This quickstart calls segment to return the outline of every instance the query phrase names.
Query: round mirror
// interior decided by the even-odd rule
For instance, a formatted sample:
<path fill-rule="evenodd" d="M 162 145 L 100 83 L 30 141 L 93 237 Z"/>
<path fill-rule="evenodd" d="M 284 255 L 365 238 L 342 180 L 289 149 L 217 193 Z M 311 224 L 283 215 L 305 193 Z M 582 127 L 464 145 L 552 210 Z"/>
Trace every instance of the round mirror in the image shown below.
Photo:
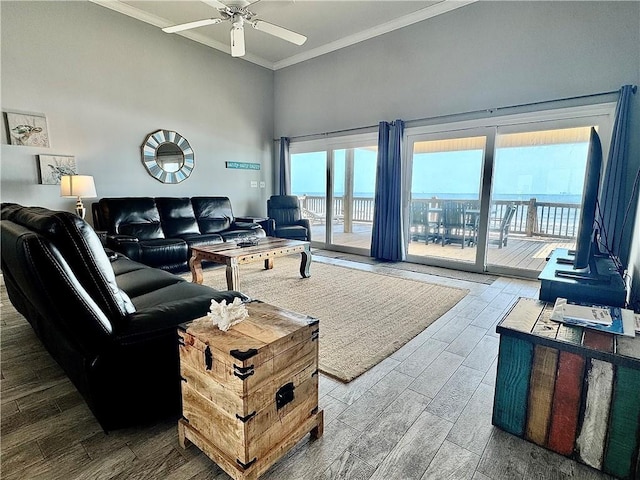
<path fill-rule="evenodd" d="M 148 135 L 142 146 L 142 161 L 150 175 L 163 183 L 168 183 L 172 184 L 179 183 L 186 179 L 191 173 L 195 165 L 194 153 L 186 139 L 174 131 L 163 130 L 159 130 Z"/>

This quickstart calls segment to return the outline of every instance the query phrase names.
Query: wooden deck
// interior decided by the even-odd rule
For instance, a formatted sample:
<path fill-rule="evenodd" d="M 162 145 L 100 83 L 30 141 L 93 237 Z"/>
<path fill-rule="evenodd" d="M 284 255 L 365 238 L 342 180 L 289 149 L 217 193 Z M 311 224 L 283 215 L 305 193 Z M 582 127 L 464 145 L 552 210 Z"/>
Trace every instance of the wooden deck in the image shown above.
<path fill-rule="evenodd" d="M 541 271 L 546 263 L 546 258 L 553 248 L 574 248 L 575 242 L 563 239 L 544 237 L 531 237 L 510 235 L 507 246 L 499 249 L 497 245 L 489 244 L 486 264 L 535 271 Z M 420 242 L 410 242 L 407 254 L 414 256 L 443 258 L 457 261 L 474 263 L 476 254 L 476 247 L 467 247 L 463 248 L 458 244 L 444 245 Z M 333 225 L 333 245 L 364 249 L 369 250 L 371 241 L 371 224 L 354 224 L 354 233 L 344 233 L 342 224 Z M 314 241 L 324 238 L 326 225 L 312 225 L 312 237 Z"/>

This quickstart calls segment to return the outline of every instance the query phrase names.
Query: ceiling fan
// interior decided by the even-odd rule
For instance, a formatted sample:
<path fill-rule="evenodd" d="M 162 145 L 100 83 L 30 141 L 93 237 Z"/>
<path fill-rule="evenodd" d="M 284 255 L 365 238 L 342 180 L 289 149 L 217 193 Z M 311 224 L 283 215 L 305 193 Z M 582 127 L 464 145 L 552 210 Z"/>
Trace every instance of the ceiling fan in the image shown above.
<path fill-rule="evenodd" d="M 308 39 L 305 36 L 271 23 L 258 19 L 253 19 L 256 15 L 248 9 L 249 6 L 256 3 L 261 0 L 251 2 L 244 0 L 230 0 L 225 4 L 217 0 L 203 0 L 203 2 L 217 9 L 222 17 L 217 17 L 185 23 L 168 27 L 161 29 L 166 33 L 174 33 L 203 26 L 221 23 L 228 20 L 232 25 L 230 32 L 231 44 L 231 55 L 234 57 L 242 57 L 245 53 L 244 25 L 249 24 L 255 29 L 272 35 L 300 46 Z"/>

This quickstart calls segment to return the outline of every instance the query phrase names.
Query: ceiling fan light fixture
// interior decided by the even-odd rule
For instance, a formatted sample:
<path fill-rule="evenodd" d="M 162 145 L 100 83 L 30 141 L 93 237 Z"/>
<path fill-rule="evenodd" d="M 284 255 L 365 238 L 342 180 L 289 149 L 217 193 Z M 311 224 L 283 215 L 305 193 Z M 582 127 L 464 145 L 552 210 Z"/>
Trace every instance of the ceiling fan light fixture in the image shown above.
<path fill-rule="evenodd" d="M 230 30 L 231 48 L 231 57 L 241 57 L 245 55 L 245 49 L 244 30 L 242 26 L 238 27 L 234 25 Z"/>

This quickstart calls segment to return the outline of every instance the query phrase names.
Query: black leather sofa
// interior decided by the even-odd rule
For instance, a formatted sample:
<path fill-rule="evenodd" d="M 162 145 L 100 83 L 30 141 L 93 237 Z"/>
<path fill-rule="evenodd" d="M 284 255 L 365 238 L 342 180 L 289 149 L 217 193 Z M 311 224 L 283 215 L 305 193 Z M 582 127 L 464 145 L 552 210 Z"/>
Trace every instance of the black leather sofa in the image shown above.
<path fill-rule="evenodd" d="M 28 321 L 46 348 L 73 382 L 104 429 L 109 430 L 179 414 L 180 398 L 180 383 L 176 325 L 203 316 L 208 312 L 212 299 L 232 301 L 242 293 L 227 291 L 217 291 L 203 285 L 194 284 L 168 272 L 143 265 L 118 254 L 108 255 L 95 232 L 85 221 L 70 213 L 4 203 L 1 208 L 1 266 L 8 295 L 12 304 Z"/>
<path fill-rule="evenodd" d="M 91 206 L 95 229 L 107 232 L 107 246 L 133 260 L 155 267 L 171 271 L 187 270 L 191 247 L 266 236 L 265 230 L 258 224 L 235 221 L 229 197 L 199 197 L 185 198 L 163 197 L 126 197 L 122 198 L 102 198 Z"/>

